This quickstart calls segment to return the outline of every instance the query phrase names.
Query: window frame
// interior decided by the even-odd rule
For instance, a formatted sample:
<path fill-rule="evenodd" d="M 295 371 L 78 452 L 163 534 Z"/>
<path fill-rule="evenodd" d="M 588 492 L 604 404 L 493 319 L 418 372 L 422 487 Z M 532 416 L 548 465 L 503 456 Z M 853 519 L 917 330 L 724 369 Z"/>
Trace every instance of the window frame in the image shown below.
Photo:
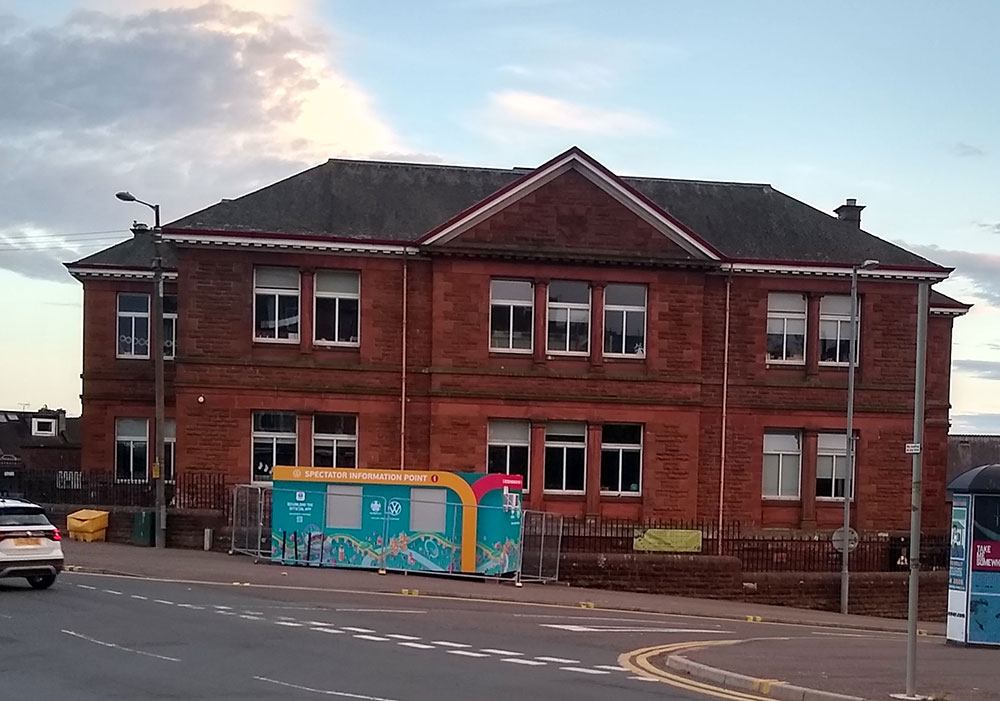
<path fill-rule="evenodd" d="M 357 270 L 337 269 L 326 268 L 316 271 L 313 276 L 313 325 L 313 344 L 324 347 L 359 348 L 361 344 L 361 334 L 362 328 L 361 317 L 362 313 L 361 296 L 361 272 Z M 334 329 L 339 333 L 340 305 L 340 299 L 352 299 L 357 301 L 357 327 L 354 341 L 335 341 L 321 340 L 317 338 L 318 325 L 317 321 L 318 302 L 320 298 L 337 300 L 334 321 Z M 321 272 L 346 273 L 353 273 L 357 279 L 357 293 L 328 292 L 320 292 L 317 287 Z"/>
<path fill-rule="evenodd" d="M 832 458 L 831 492 L 835 494 L 837 457 L 843 458 L 846 468 L 850 473 L 850 481 L 851 491 L 849 498 L 852 504 L 855 500 L 856 488 L 856 476 L 850 463 L 847 437 L 841 432 L 820 432 L 817 443 L 816 482 L 816 497 L 817 501 L 840 503 L 844 501 L 844 496 L 829 496 L 821 495 L 818 485 L 820 477 L 820 459 L 826 457 Z M 833 449 L 821 447 L 823 436 L 835 436 L 845 438 L 843 452 L 837 452 Z M 856 450 L 854 450 L 854 460 L 856 464 Z M 848 474 L 845 470 L 845 481 Z"/>
<path fill-rule="evenodd" d="M 148 484 L 150 480 L 150 469 L 152 457 L 150 449 L 150 421 L 148 417 L 135 417 L 124 416 L 115 418 L 115 430 L 114 434 L 115 446 L 114 480 L 115 484 Z M 129 453 L 130 473 L 134 475 L 135 459 L 135 443 L 145 443 L 145 451 L 146 455 L 144 469 L 144 479 L 131 478 L 125 479 L 119 477 L 118 448 L 120 442 L 129 442 Z M 145 427 L 143 439 L 140 441 L 137 436 L 122 437 L 119 433 L 119 421 L 124 419 L 129 420 L 142 420 Z"/>
<path fill-rule="evenodd" d="M 357 469 L 359 461 L 358 449 L 359 443 L 359 418 L 357 414 L 341 412 L 320 412 L 313 415 L 311 419 L 312 430 L 311 449 L 311 465 L 316 466 L 316 452 L 317 438 L 322 441 L 332 441 L 334 469 Z M 355 431 L 353 435 L 345 434 L 331 434 L 316 432 L 316 420 L 319 415 L 349 416 L 354 419 Z M 354 465 L 349 467 L 337 465 L 337 450 L 341 441 L 353 443 L 354 451 Z"/>
<path fill-rule="evenodd" d="M 301 341 L 302 314 L 301 295 L 302 282 L 301 270 L 293 266 L 265 266 L 254 266 L 253 273 L 252 337 L 253 343 L 262 343 L 292 345 L 299 345 Z M 293 297 L 291 290 L 285 288 L 259 287 L 257 283 L 258 271 L 266 268 L 282 268 L 296 271 L 297 284 L 294 295 L 297 302 L 298 316 L 298 330 L 294 339 L 289 338 L 285 339 L 277 337 L 277 323 L 280 306 L 279 302 L 281 297 Z M 275 330 L 276 334 L 274 338 L 258 336 L 257 321 L 256 314 L 258 295 L 269 295 L 275 298 Z"/>
<path fill-rule="evenodd" d="M 820 304 L 820 312 L 818 322 L 819 365 L 825 367 L 849 367 L 850 363 L 849 350 L 847 359 L 832 361 L 822 359 L 823 341 L 823 322 L 835 322 L 837 326 L 837 356 L 840 357 L 840 342 L 845 339 L 841 334 L 844 327 L 850 330 L 851 318 L 850 310 L 846 315 L 822 311 L 822 298 Z M 857 314 L 855 331 L 854 346 L 855 366 L 860 365 L 860 355 L 861 345 L 860 341 L 861 321 L 861 300 L 859 296 L 856 310 Z M 845 298 L 850 302 L 850 295 L 824 295 L 823 300 L 827 297 L 838 297 Z"/>
<path fill-rule="evenodd" d="M 616 451 L 618 456 L 618 491 L 600 489 L 600 495 L 627 498 L 641 497 L 643 484 L 643 469 L 645 430 L 645 426 L 641 424 L 614 423 L 602 425 L 601 451 L 602 467 L 605 452 Z M 639 444 L 604 443 L 603 430 L 605 425 L 624 425 L 637 426 L 639 430 Z M 639 454 L 639 478 L 637 491 L 626 491 L 622 489 L 622 471 L 623 456 L 625 452 L 634 452 Z"/>
<path fill-rule="evenodd" d="M 150 359 L 151 339 L 151 297 L 149 293 L 137 292 L 117 291 L 116 296 L 115 341 L 116 359 L 133 359 L 146 360 Z M 119 325 L 123 317 L 131 319 L 132 353 L 121 353 Z M 145 354 L 135 354 L 135 319 L 146 319 L 147 333 Z M 121 311 L 121 299 L 123 295 L 146 297 L 146 312 Z"/>
<path fill-rule="evenodd" d="M 765 364 L 772 365 L 805 366 L 808 357 L 809 327 L 808 312 L 809 304 L 807 294 L 794 292 L 769 291 L 767 298 L 767 311 L 765 329 Z M 788 359 L 788 320 L 801 320 L 803 324 L 803 342 L 801 359 Z M 782 337 L 783 341 L 782 350 L 784 356 L 780 359 L 772 359 L 767 348 L 767 338 L 770 334 L 767 327 L 773 319 L 780 319 L 783 323 Z M 803 312 L 794 312 L 782 310 L 771 311 L 770 298 L 772 294 L 777 295 L 797 296 L 802 298 L 803 304 Z"/>
<path fill-rule="evenodd" d="M 164 422 L 164 465 L 161 466 L 161 470 L 166 483 L 172 484 L 176 482 L 177 475 L 176 470 L 176 418 L 166 418 Z M 168 426 L 173 421 L 173 429 L 168 431 Z"/>
<path fill-rule="evenodd" d="M 533 280 L 500 277 L 490 279 L 489 318 L 487 330 L 489 352 L 494 353 L 506 353 L 524 355 L 530 355 L 534 353 L 535 329 L 535 295 L 536 285 Z M 514 330 L 514 307 L 525 307 L 530 311 L 531 320 L 529 338 L 529 347 L 525 349 L 512 347 Z M 506 305 L 508 309 L 508 316 L 510 323 L 510 329 L 507 347 L 498 347 L 493 345 L 493 335 L 492 326 L 494 305 Z M 503 299 L 504 298 L 494 299 L 493 292 L 493 282 L 508 282 L 525 283 L 529 285 L 531 290 L 530 301 Z"/>
<path fill-rule="evenodd" d="M 53 417 L 32 417 L 31 428 L 31 435 L 41 437 L 55 437 L 57 434 L 57 420 Z M 50 424 L 51 429 L 47 431 L 44 431 L 39 428 L 39 423 L 46 422 Z"/>
<path fill-rule="evenodd" d="M 530 420 L 501 418 L 492 418 L 487 420 L 486 463 L 486 474 L 503 474 L 510 475 L 510 456 L 512 447 L 527 448 L 526 474 L 523 479 L 522 490 L 524 494 L 529 493 L 532 469 L 531 458 L 531 424 Z M 520 423 L 526 424 L 528 428 L 528 437 L 523 442 L 511 439 L 490 439 L 490 426 L 491 422 Z M 505 473 L 494 473 L 489 471 L 489 456 L 490 448 L 501 447 L 505 449 Z"/>
<path fill-rule="evenodd" d="M 593 300 L 593 287 L 589 281 L 581 280 L 561 279 L 549 281 L 546 291 L 546 306 L 545 345 L 547 355 L 553 355 L 575 357 L 589 357 L 592 348 L 593 320 L 592 316 Z M 568 349 L 570 341 L 571 312 L 582 310 L 587 311 L 587 347 L 586 351 L 554 350 L 549 346 L 549 328 L 553 308 L 563 309 L 567 312 L 566 327 L 566 345 Z M 553 302 L 551 298 L 552 282 L 568 282 L 586 284 L 589 300 L 585 303 Z"/>
<path fill-rule="evenodd" d="M 646 359 L 646 352 L 648 324 L 648 285 L 640 283 L 609 283 L 605 286 L 604 293 L 603 326 L 601 344 L 603 356 L 609 358 Z M 633 305 L 611 304 L 607 302 L 608 287 L 621 286 L 639 287 L 643 289 L 644 302 L 641 308 Z M 625 345 L 627 322 L 629 312 L 635 313 L 641 312 L 643 321 L 642 328 L 642 351 L 638 353 L 628 353 Z M 622 342 L 623 352 L 609 352 L 606 348 L 606 340 L 608 324 L 608 311 L 622 313 Z"/>
<path fill-rule="evenodd" d="M 162 337 L 160 340 L 164 346 L 163 358 L 170 361 L 175 360 L 176 356 L 177 340 L 178 312 L 166 312 L 166 299 L 171 296 L 176 300 L 177 294 L 164 294 L 163 298 L 164 304 L 163 318 L 164 328 L 162 331 Z M 168 337 L 166 328 L 169 324 L 170 332 L 169 337 L 171 344 L 169 348 L 169 352 L 166 344 Z"/>
<path fill-rule="evenodd" d="M 276 460 L 276 452 L 277 440 L 294 436 L 294 449 L 297 463 L 298 461 L 298 416 L 294 411 L 276 410 L 255 410 L 251 412 L 250 471 L 250 483 L 260 485 L 273 484 L 273 471 L 272 478 L 266 480 L 257 478 L 254 473 L 255 468 L 254 464 L 255 444 L 258 438 L 271 441 L 272 471 Z M 295 428 L 294 432 L 257 431 L 253 428 L 256 414 L 290 414 L 295 418 L 294 424 Z"/>
<path fill-rule="evenodd" d="M 553 422 L 560 424 L 576 424 L 584 427 L 583 438 L 581 442 L 554 440 L 550 441 L 548 434 L 549 424 L 546 428 L 546 434 L 544 440 L 544 455 L 542 468 L 543 472 L 543 493 L 551 495 L 567 495 L 574 496 L 585 495 L 587 487 L 588 434 L 589 426 L 584 422 Z M 566 461 L 567 449 L 583 449 L 583 484 L 581 490 L 570 490 L 566 489 L 567 476 Z M 562 449 L 562 489 L 552 489 L 545 487 L 545 472 L 547 468 L 547 456 L 549 448 Z"/>
<path fill-rule="evenodd" d="M 773 429 L 764 431 L 762 450 L 761 488 L 761 498 L 766 501 L 801 501 L 803 472 L 802 451 L 804 443 L 802 431 Z M 784 459 L 788 456 L 794 456 L 798 458 L 797 467 L 796 495 L 790 496 L 781 494 L 782 476 L 784 469 Z M 778 488 L 779 494 L 768 494 L 764 493 L 765 483 L 766 458 L 770 455 L 778 457 Z M 794 453 L 780 450 L 769 450 L 767 446 L 767 435 L 779 435 L 794 436 L 798 444 L 798 452 Z"/>

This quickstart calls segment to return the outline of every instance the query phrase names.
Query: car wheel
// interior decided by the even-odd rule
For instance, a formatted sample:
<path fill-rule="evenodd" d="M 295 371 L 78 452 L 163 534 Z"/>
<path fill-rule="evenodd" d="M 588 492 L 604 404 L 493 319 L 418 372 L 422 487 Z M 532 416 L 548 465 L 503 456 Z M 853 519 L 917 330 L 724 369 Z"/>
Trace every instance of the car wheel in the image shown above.
<path fill-rule="evenodd" d="M 26 578 L 30 586 L 34 589 L 41 590 L 49 588 L 56 580 L 56 575 L 49 574 L 49 575 L 30 576 Z"/>

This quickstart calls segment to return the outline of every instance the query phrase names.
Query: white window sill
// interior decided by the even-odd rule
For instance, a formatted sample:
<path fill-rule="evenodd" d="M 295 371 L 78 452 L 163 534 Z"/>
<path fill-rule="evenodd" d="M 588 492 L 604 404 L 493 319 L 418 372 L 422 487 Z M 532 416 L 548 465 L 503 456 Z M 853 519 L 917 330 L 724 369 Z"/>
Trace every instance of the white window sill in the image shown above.
<path fill-rule="evenodd" d="M 600 493 L 602 497 L 610 497 L 633 498 L 640 497 L 642 496 L 641 492 L 625 492 L 605 491 L 601 491 Z"/>
<path fill-rule="evenodd" d="M 115 356 L 118 359 L 143 360 L 149 360 L 150 356 L 148 355 L 121 355 L 119 354 Z"/>
<path fill-rule="evenodd" d="M 844 503 L 844 497 L 821 497 L 817 496 L 816 499 L 817 502 L 832 503 Z M 855 500 L 854 497 L 853 496 L 850 500 L 852 504 Z"/>
<path fill-rule="evenodd" d="M 806 364 L 804 359 L 800 360 L 784 360 L 766 359 L 766 365 L 770 366 L 772 365 L 783 366 L 800 367 Z"/>
<path fill-rule="evenodd" d="M 589 357 L 590 353 L 589 351 L 555 351 L 547 350 L 546 355 L 550 357 L 573 357 L 584 358 Z"/>
<path fill-rule="evenodd" d="M 788 502 L 797 502 L 801 501 L 800 495 L 788 496 L 762 495 L 762 500 L 765 501 Z"/>
<path fill-rule="evenodd" d="M 515 354 L 516 355 L 529 355 L 533 354 L 533 349 L 516 349 L 502 348 L 490 347 L 489 350 L 490 353 Z"/>
<path fill-rule="evenodd" d="M 818 363 L 820 367 L 831 368 L 836 368 L 845 369 L 849 368 L 850 362 L 845 362 L 821 361 Z M 858 367 L 857 362 L 854 367 Z"/>
<path fill-rule="evenodd" d="M 604 353 L 603 357 L 607 359 L 617 359 L 640 360 L 645 360 L 647 355 L 643 354 L 626 354 L 608 353 Z"/>
<path fill-rule="evenodd" d="M 282 339 L 262 338 L 254 337 L 254 343 L 267 344 L 294 345 L 299 345 L 300 341 L 297 339 Z"/>
<path fill-rule="evenodd" d="M 558 490 L 546 489 L 543 493 L 547 495 L 556 496 L 583 496 L 586 494 L 585 490 Z"/>
<path fill-rule="evenodd" d="M 360 342 L 338 342 L 318 340 L 313 339 L 314 346 L 334 348 L 353 348 L 355 349 L 360 347 Z"/>

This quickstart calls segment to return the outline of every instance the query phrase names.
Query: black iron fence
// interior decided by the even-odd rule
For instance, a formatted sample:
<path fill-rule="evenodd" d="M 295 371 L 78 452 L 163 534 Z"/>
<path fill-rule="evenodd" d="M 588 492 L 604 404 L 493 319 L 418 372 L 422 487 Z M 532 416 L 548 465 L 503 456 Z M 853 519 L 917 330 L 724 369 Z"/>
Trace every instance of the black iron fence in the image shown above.
<path fill-rule="evenodd" d="M 72 471 L 58 471 L 19 476 L 18 480 L 0 484 L 0 491 L 4 496 L 21 497 L 37 503 L 107 506 L 155 507 L 155 488 L 152 482 L 127 482 L 116 480 L 113 474 Z M 167 506 L 172 508 L 201 509 L 228 511 L 231 500 L 231 493 L 223 473 L 209 472 L 188 472 L 165 484 L 164 489 Z"/>
<path fill-rule="evenodd" d="M 738 558 L 745 572 L 835 572 L 841 569 L 842 556 L 828 533 L 779 533 L 744 529 L 739 522 L 723 524 L 675 520 L 567 519 L 563 522 L 562 553 L 632 553 L 646 548 L 703 555 L 724 555 Z M 856 548 L 850 553 L 849 566 L 854 572 L 887 572 L 908 570 L 909 536 L 878 533 L 860 533 Z M 922 569 L 943 569 L 947 567 L 950 543 L 946 533 L 926 533 L 922 535 L 921 554 Z M 687 531 L 700 533 L 700 538 L 671 538 L 664 531 Z"/>

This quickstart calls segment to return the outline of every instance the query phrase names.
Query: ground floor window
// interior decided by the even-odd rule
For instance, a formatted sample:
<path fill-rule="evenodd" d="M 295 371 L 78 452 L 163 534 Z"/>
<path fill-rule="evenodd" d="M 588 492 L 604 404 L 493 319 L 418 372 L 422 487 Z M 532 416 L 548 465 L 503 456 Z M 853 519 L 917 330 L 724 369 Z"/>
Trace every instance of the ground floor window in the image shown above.
<path fill-rule="evenodd" d="M 641 486 L 642 446 L 642 426 L 630 424 L 606 424 L 602 428 L 601 481 L 601 491 L 606 494 L 623 495 L 639 495 Z"/>
<path fill-rule="evenodd" d="M 140 418 L 117 418 L 116 423 L 115 439 L 116 443 L 115 473 L 116 481 L 127 482 L 148 482 L 148 419 Z"/>
<path fill-rule="evenodd" d="M 528 421 L 508 420 L 490 420 L 488 426 L 488 441 L 487 472 L 521 476 L 523 480 L 523 488 L 526 493 L 529 485 L 530 425 Z"/>
<path fill-rule="evenodd" d="M 290 412 L 262 412 L 253 413 L 253 431 L 252 480 L 257 481 L 271 481 L 274 465 L 296 465 L 296 415 Z"/>
<path fill-rule="evenodd" d="M 837 499 L 843 499 L 848 475 L 847 442 L 845 434 L 835 433 L 822 433 L 818 435 L 816 498 Z M 851 479 L 851 497 L 853 500 L 853 479 Z"/>
<path fill-rule="evenodd" d="M 585 423 L 551 422 L 546 426 L 545 445 L 544 488 L 548 492 L 583 493 L 585 486 L 586 460 L 586 441 L 587 427 Z"/>
<path fill-rule="evenodd" d="M 357 417 L 349 414 L 316 414 L 313 423 L 313 465 L 319 467 L 357 468 Z"/>
<path fill-rule="evenodd" d="M 796 432 L 767 432 L 764 436 L 764 449 L 762 483 L 762 496 L 766 498 L 781 499 L 798 499 L 800 491 L 801 448 L 800 435 Z"/>
<path fill-rule="evenodd" d="M 162 467 L 165 481 L 173 483 L 176 479 L 176 423 L 175 419 L 165 419 L 164 444 L 164 463 Z"/>

